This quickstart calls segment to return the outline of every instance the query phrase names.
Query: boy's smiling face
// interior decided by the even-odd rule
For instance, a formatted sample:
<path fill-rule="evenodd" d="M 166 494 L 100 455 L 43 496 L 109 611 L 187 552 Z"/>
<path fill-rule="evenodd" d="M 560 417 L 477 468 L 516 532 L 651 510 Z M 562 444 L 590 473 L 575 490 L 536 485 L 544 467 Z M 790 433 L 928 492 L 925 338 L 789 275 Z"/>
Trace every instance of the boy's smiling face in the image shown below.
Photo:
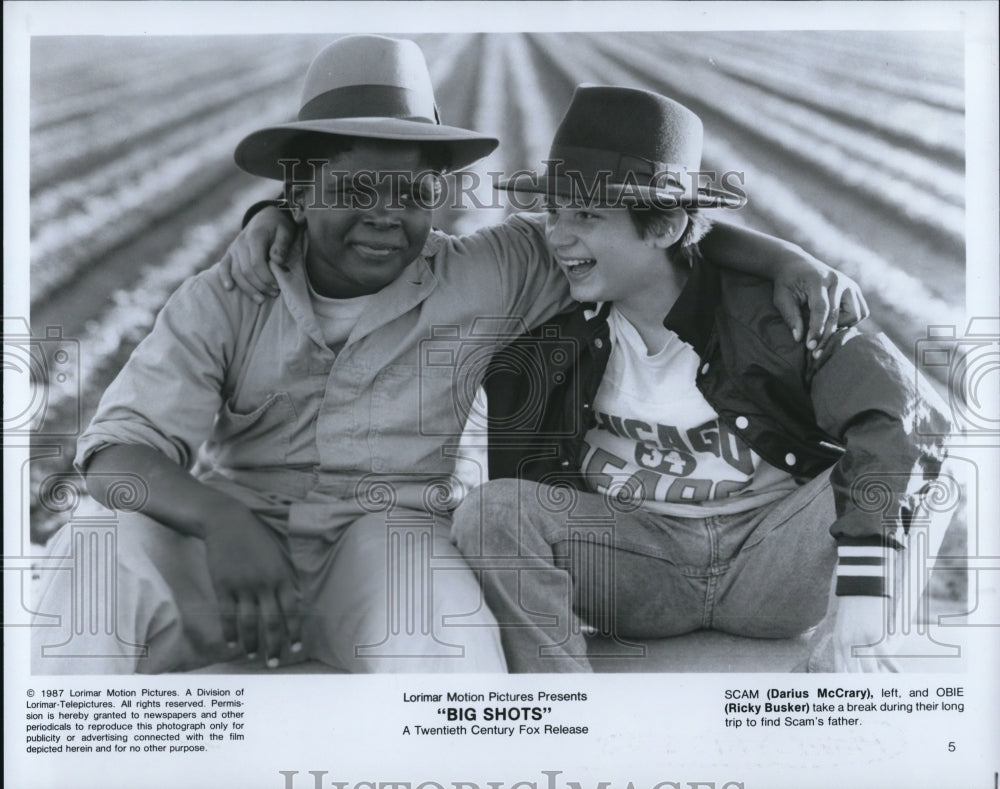
<path fill-rule="evenodd" d="M 296 186 L 293 192 L 293 215 L 297 222 L 306 226 L 308 239 L 306 266 L 311 285 L 319 294 L 334 298 L 350 298 L 375 293 L 396 279 L 421 251 L 430 232 L 433 214 L 429 197 L 414 199 L 412 189 L 430 186 L 429 168 L 418 143 L 364 140 L 355 142 L 351 150 L 334 154 L 323 168 L 322 198 L 314 202 L 311 190 Z"/>
<path fill-rule="evenodd" d="M 550 203 L 547 208 L 546 238 L 551 252 L 559 263 L 569 282 L 572 298 L 582 302 L 612 302 L 624 303 L 657 287 L 664 277 L 668 263 L 665 250 L 676 238 L 642 239 L 625 207 L 598 208 L 594 207 L 577 207 Z"/>

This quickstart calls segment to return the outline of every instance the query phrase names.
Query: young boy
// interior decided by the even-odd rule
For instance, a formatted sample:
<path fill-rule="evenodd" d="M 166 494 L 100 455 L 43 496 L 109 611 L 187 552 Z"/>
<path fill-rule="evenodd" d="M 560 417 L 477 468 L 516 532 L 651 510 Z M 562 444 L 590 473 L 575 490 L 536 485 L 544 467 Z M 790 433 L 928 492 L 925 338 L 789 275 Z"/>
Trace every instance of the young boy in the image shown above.
<path fill-rule="evenodd" d="M 454 515 L 453 532 L 463 554 L 481 573 L 486 599 L 498 621 L 511 671 L 588 671 L 586 626 L 615 638 L 672 636 L 704 628 L 753 637 L 793 637 L 814 625 L 826 614 L 834 569 L 838 602 L 833 662 L 841 670 L 878 670 L 892 663 L 851 657 L 851 647 L 878 644 L 886 630 L 885 597 L 893 594 L 888 565 L 897 561 L 920 489 L 937 476 L 945 453 L 939 442 L 921 436 L 942 436 L 948 424 L 936 395 L 916 389 L 916 372 L 885 339 L 844 329 L 816 359 L 797 344 L 773 307 L 769 283 L 719 268 L 697 253 L 708 224 L 692 203 L 711 204 L 719 196 L 682 194 L 670 183 L 656 183 L 635 162 L 670 162 L 674 169 L 699 169 L 703 128 L 697 116 L 667 97 L 628 88 L 579 87 L 554 139 L 546 175 L 514 178 L 505 188 L 544 193 L 549 201 L 546 237 L 579 305 L 556 321 L 499 353 L 486 377 L 491 433 L 488 482 L 468 495 Z M 574 184 L 593 184 L 613 153 L 618 158 L 603 201 L 581 201 Z M 576 340 L 576 353 L 554 362 L 542 337 Z M 532 375 L 527 359 L 545 368 L 545 376 Z M 930 534 L 931 555 L 942 534 Z M 628 130 L 614 119 L 630 117 Z M 518 429 L 527 413 L 531 428 Z"/>
<path fill-rule="evenodd" d="M 440 124 L 425 63 L 416 44 L 373 36 L 344 37 L 318 55 L 307 75 L 299 121 L 254 132 L 237 146 L 236 163 L 251 173 L 285 180 L 291 213 L 298 229 L 286 268 L 272 267 L 282 297 L 259 302 L 224 287 L 218 271 L 205 272 L 179 288 L 109 390 L 78 444 L 77 464 L 96 500 L 114 506 L 113 490 L 129 474 L 144 482 L 136 512 L 121 513 L 118 531 L 116 628 L 98 653 L 63 659 L 57 646 L 69 638 L 72 573 L 57 572 L 38 609 L 64 614 L 62 628 L 35 628 L 39 672 L 165 671 L 190 668 L 244 654 L 270 667 L 307 657 L 349 671 L 504 671 L 505 664 L 494 619 L 481 605 L 479 586 L 448 539 L 447 485 L 465 413 L 455 408 L 462 379 L 452 364 L 430 370 L 422 361 L 423 343 L 444 325 L 457 349 L 482 317 L 520 318 L 516 325 L 536 326 L 569 304 L 565 279 L 549 259 L 540 223 L 523 217 L 460 239 L 431 231 L 431 212 L 421 190 L 433 182 L 434 173 L 467 164 L 494 149 L 495 139 Z M 514 336 L 509 329 L 476 339 L 472 351 L 491 351 Z M 305 184 L 302 164 L 325 162 Z M 67 528 L 53 550 L 69 556 Z M 121 645 L 144 645 L 145 655 L 137 659 Z M 821 292 L 826 274 L 819 271 L 808 283 Z"/>

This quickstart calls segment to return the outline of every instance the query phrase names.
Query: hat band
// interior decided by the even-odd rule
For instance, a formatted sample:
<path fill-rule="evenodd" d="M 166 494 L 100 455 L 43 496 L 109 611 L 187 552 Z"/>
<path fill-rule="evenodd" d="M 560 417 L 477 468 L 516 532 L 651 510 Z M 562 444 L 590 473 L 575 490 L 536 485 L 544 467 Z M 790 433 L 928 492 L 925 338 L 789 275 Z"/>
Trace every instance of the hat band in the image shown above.
<path fill-rule="evenodd" d="M 428 106 L 426 96 L 410 89 L 396 86 L 363 84 L 338 87 L 317 95 L 303 105 L 298 114 L 299 121 L 369 117 L 393 118 L 439 125 L 440 121 L 436 105 Z M 427 109 L 432 109 L 433 117 L 427 114 Z"/>
<path fill-rule="evenodd" d="M 549 178 L 567 175 L 574 179 L 582 178 L 586 181 L 601 180 L 611 184 L 635 183 L 661 187 L 680 184 L 682 174 L 690 169 L 689 165 L 656 161 L 637 156 L 609 150 L 574 146 L 554 146 L 550 149 L 547 172 Z M 695 163 L 695 171 L 701 163 Z"/>

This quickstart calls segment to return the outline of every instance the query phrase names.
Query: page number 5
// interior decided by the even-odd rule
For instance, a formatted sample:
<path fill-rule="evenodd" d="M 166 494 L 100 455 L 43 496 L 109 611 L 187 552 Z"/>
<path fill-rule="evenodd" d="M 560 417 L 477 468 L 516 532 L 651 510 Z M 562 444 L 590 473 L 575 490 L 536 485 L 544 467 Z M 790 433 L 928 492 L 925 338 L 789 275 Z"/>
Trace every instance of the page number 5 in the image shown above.
<path fill-rule="evenodd" d="M 954 741 L 950 741 L 948 744 L 948 752 L 952 752 L 956 751 L 956 745 Z"/>

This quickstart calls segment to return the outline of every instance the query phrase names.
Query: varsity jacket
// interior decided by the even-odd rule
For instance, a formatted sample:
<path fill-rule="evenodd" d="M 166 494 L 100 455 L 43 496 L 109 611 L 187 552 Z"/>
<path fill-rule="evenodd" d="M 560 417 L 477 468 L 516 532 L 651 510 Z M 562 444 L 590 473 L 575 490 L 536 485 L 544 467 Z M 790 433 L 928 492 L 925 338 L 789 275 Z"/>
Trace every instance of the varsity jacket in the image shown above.
<path fill-rule="evenodd" d="M 847 329 L 834 334 L 818 361 L 794 338 L 772 303 L 772 283 L 700 260 L 663 324 L 695 349 L 700 361 L 695 384 L 725 424 L 765 461 L 804 482 L 830 467 L 837 516 L 829 530 L 838 543 L 838 595 L 887 595 L 884 567 L 891 549 L 902 547 L 901 538 L 922 492 L 940 471 L 949 424 L 944 404 L 886 337 Z M 607 317 L 611 305 L 579 305 L 522 337 L 493 357 L 484 382 L 488 401 L 488 461 L 490 478 L 511 477 L 584 486 L 579 466 L 585 433 L 595 424 L 592 405 L 612 350 Z"/>

